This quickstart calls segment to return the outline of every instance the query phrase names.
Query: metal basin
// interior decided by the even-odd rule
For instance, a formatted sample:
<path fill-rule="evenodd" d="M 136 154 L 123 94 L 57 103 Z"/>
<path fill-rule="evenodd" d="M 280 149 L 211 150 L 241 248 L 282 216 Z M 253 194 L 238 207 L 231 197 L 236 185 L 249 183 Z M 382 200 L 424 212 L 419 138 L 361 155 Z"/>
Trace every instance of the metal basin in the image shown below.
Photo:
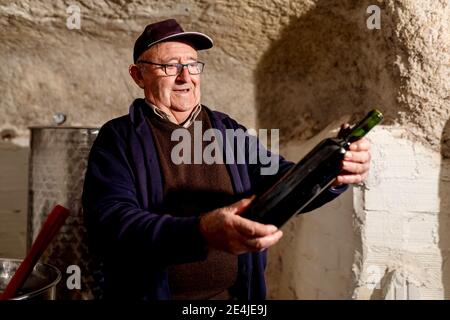
<path fill-rule="evenodd" d="M 12 300 L 54 300 L 56 295 L 56 286 L 61 279 L 61 272 L 55 267 L 48 264 L 37 263 L 32 272 L 29 276 L 22 288 Z M 17 259 L 6 259 L 0 258 L 0 293 L 4 290 L 17 269 L 22 261 Z"/>

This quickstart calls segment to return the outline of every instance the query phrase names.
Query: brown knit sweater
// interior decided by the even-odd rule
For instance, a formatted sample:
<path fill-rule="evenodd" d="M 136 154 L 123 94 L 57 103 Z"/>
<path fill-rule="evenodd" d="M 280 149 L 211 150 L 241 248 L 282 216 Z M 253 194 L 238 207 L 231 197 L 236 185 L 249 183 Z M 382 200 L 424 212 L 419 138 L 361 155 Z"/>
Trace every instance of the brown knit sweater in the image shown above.
<path fill-rule="evenodd" d="M 231 179 L 226 166 L 221 164 L 194 164 L 194 123 L 187 128 L 191 137 L 191 164 L 174 164 L 171 158 L 171 150 L 181 142 L 171 140 L 172 131 L 183 127 L 161 118 L 152 112 L 146 112 L 148 122 L 154 137 L 158 153 L 163 180 L 163 211 L 175 216 L 189 216 L 198 215 L 232 203 L 234 193 Z M 237 257 L 221 251 L 212 250 L 205 261 L 169 266 L 169 285 L 173 299 L 209 299 L 219 295 L 220 297 L 235 282 L 237 273 Z M 195 121 L 201 121 L 202 127 L 202 133 L 212 126 L 204 107 Z M 202 142 L 202 151 L 211 141 Z"/>

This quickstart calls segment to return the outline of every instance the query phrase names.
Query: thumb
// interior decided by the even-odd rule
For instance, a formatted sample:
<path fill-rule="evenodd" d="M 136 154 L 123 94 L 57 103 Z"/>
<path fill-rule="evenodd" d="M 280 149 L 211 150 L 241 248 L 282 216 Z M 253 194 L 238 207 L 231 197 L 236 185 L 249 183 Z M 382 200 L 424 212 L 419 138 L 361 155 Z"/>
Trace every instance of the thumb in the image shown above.
<path fill-rule="evenodd" d="M 338 138 L 343 138 L 350 130 L 350 125 L 347 123 L 345 123 L 341 125 L 340 130 L 338 133 Z"/>
<path fill-rule="evenodd" d="M 254 195 L 248 198 L 244 198 L 237 202 L 233 203 L 230 207 L 232 211 L 233 214 L 239 215 L 243 213 L 250 205 L 255 198 L 256 196 Z"/>

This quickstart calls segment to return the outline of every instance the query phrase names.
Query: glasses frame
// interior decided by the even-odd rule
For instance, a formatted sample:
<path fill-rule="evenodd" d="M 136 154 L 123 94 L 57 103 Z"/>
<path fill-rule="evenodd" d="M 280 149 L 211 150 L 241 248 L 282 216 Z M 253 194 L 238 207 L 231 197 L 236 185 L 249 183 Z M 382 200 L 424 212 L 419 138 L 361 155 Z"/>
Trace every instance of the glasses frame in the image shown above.
<path fill-rule="evenodd" d="M 167 76 L 175 76 L 181 74 L 184 68 L 185 67 L 186 67 L 190 75 L 197 75 L 202 73 L 205 65 L 205 63 L 200 61 L 197 61 L 184 64 L 180 63 L 171 63 L 165 64 L 157 63 L 147 60 L 138 60 L 136 64 L 142 63 L 143 64 L 148 64 L 158 66 L 162 68 Z M 190 67 L 188 66 L 193 64 L 197 64 L 201 66 L 200 68 L 200 72 L 198 73 L 192 73 L 189 68 Z M 178 72 L 174 74 L 169 74 L 166 68 L 169 66 L 176 66 Z"/>

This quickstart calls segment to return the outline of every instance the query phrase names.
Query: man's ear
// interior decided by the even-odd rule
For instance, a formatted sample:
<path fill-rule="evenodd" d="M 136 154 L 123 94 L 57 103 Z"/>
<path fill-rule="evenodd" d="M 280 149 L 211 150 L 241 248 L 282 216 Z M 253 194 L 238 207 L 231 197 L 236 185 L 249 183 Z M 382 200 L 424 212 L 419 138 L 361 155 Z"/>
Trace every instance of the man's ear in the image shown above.
<path fill-rule="evenodd" d="M 144 81 L 141 70 L 139 69 L 137 65 L 133 64 L 129 66 L 129 73 L 133 79 L 136 84 L 142 89 L 144 89 Z"/>

